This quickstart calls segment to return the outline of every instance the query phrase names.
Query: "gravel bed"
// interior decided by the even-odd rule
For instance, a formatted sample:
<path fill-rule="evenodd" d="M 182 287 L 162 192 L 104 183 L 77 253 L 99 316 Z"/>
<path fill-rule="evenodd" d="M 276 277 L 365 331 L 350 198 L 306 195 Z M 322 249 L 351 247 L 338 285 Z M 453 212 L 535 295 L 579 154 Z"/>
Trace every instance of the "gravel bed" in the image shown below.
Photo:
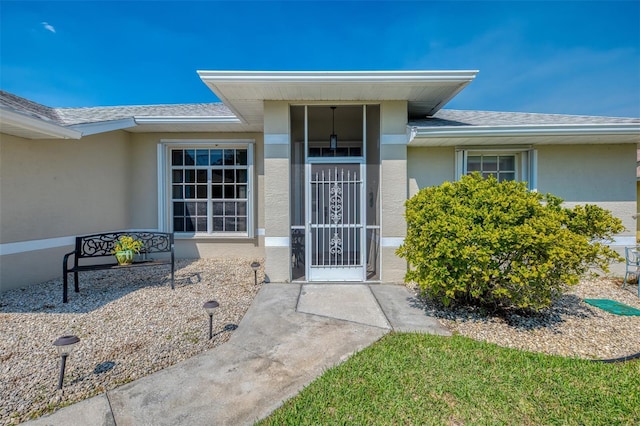
<path fill-rule="evenodd" d="M 200 259 L 176 261 L 176 290 L 169 288 L 169 268 L 133 268 L 127 271 L 97 271 L 80 274 L 81 294 L 70 291 L 69 304 L 62 304 L 62 278 L 0 295 L 0 425 L 17 424 L 147 375 L 226 342 L 247 310 L 260 287 L 255 285 L 253 272 L 249 265 L 254 259 Z M 551 309 L 532 317 L 512 315 L 505 318 L 493 317 L 471 309 L 442 310 L 423 299 L 425 311 L 437 318 L 454 333 L 516 349 L 591 359 L 615 358 L 640 352 L 640 318 L 613 315 L 584 303 L 581 298 L 607 298 L 640 308 L 635 285 L 622 289 L 620 280 L 602 278 L 595 280 L 586 280 L 572 289 Z M 68 359 L 63 390 L 56 390 L 60 364 L 60 360 L 52 343 L 58 336 L 75 333 L 81 340 Z M 208 317 L 202 308 L 204 302 L 213 299 L 221 303 L 214 317 L 214 339 L 208 340 Z M 258 273 L 259 284 L 264 276 L 261 268 Z"/>
<path fill-rule="evenodd" d="M 624 357 L 640 352 L 640 316 L 618 316 L 587 304 L 581 299 L 611 299 L 639 309 L 640 305 L 636 285 L 629 285 L 623 289 L 621 279 L 603 277 L 596 279 L 586 279 L 570 289 L 561 299 L 550 308 L 534 316 L 525 316 L 510 314 L 503 318 L 486 314 L 477 309 L 463 308 L 448 310 L 440 309 L 428 300 L 421 299 L 427 313 L 434 316 L 453 333 L 515 349 L 586 359 L 610 359 Z"/>
<path fill-rule="evenodd" d="M 80 273 L 80 294 L 70 289 L 68 304 L 62 304 L 62 278 L 37 285 L 4 293 L 0 297 L 0 425 L 16 424 L 108 390 L 174 364 L 226 342 L 249 307 L 260 286 L 254 284 L 254 273 L 249 265 L 254 259 L 199 259 L 176 261 L 175 291 L 170 289 L 170 267 L 132 268 L 126 271 L 97 271 Z M 72 333 L 81 339 L 67 360 L 63 390 L 56 390 L 61 361 L 52 343 L 57 337 Z M 207 300 L 217 300 L 221 306 L 215 311 L 213 324 L 214 338 L 209 341 L 209 318 L 202 307 Z M 262 268 L 258 273 L 258 283 L 263 280 Z"/>

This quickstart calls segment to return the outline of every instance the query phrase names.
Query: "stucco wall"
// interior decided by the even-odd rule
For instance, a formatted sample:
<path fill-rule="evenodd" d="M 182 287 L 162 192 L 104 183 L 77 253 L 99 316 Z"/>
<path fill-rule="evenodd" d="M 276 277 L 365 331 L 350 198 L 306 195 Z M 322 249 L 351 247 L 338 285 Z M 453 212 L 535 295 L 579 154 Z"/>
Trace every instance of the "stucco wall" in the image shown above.
<path fill-rule="evenodd" d="M 537 146 L 538 158 L 538 191 L 543 192 L 550 192 L 568 201 L 596 202 L 601 201 L 635 201 L 636 179 L 635 171 L 636 167 L 635 155 L 636 147 L 633 143 L 622 145 L 573 145 Z"/>
<path fill-rule="evenodd" d="M 632 216 L 637 212 L 636 197 L 636 144 L 622 144 L 620 145 L 571 145 L 537 146 L 538 156 L 538 191 L 544 193 L 549 192 L 564 199 L 568 206 L 588 203 L 597 204 L 611 211 L 615 216 L 620 218 L 627 229 L 621 236 L 635 236 L 636 223 Z"/>
<path fill-rule="evenodd" d="M 158 229 L 158 169 L 157 145 L 163 140 L 236 140 L 254 140 L 254 226 L 264 229 L 263 177 L 264 173 L 262 134 L 246 133 L 207 134 L 151 133 L 134 134 L 118 131 L 83 138 L 79 140 L 28 140 L 2 134 L 0 146 L 0 166 L 2 173 L 0 184 L 0 241 L 3 245 L 3 254 L 0 258 L 0 290 L 28 285 L 62 276 L 62 255 L 72 250 L 73 236 L 105 231 L 127 229 Z M 225 239 L 178 239 L 176 243 L 176 256 L 180 258 L 231 256 L 264 258 L 264 237 L 257 232 L 255 238 Z"/>
<path fill-rule="evenodd" d="M 455 180 L 455 147 L 437 147 L 435 148 L 408 148 L 408 163 L 407 168 L 409 188 L 409 197 L 415 195 L 421 188 L 440 185 L 445 181 L 451 181 Z"/>
<path fill-rule="evenodd" d="M 404 218 L 404 203 L 408 197 L 407 172 L 407 137 L 406 133 L 407 115 L 407 103 L 403 101 L 391 101 L 381 103 L 381 136 L 380 140 L 381 184 L 380 188 L 382 209 L 381 222 L 381 281 L 386 282 L 403 282 L 406 271 L 406 261 L 396 256 L 395 252 L 402 242 L 406 234 L 406 222 Z"/>
<path fill-rule="evenodd" d="M 265 259 L 265 273 L 269 281 L 280 282 L 290 282 L 290 225 L 289 190 L 290 186 L 289 175 L 290 165 L 289 161 L 290 146 L 289 148 L 290 138 L 289 103 L 279 101 L 264 101 L 264 189 Z"/>
<path fill-rule="evenodd" d="M 2 134 L 0 141 L 0 167 L 2 174 L 0 181 L 0 242 L 3 248 L 0 258 L 0 290 L 23 286 L 61 276 L 62 253 L 70 251 L 74 235 L 129 228 L 131 223 L 128 201 L 130 197 L 131 158 L 129 133 L 123 132 L 113 132 L 108 134 L 89 136 L 80 140 L 29 140 Z"/>
<path fill-rule="evenodd" d="M 538 156 L 537 161 L 538 191 L 542 193 L 551 193 L 564 199 L 566 207 L 571 207 L 577 204 L 593 203 L 611 211 L 615 216 L 620 218 L 627 229 L 621 236 L 634 236 L 637 224 L 632 215 L 637 212 L 636 196 L 637 182 L 635 175 L 636 162 L 635 158 L 636 146 L 631 144 L 619 145 L 539 145 L 535 147 Z M 416 147 L 408 149 L 408 172 L 410 197 L 423 187 L 438 185 L 447 180 L 451 181 L 455 179 L 455 147 Z"/>
<path fill-rule="evenodd" d="M 130 220 L 128 208 L 130 172 L 131 166 L 129 135 L 124 132 L 114 132 L 109 134 L 91 136 L 78 140 L 28 140 L 2 134 L 0 145 L 0 166 L 2 173 L 0 184 L 0 243 L 6 243 L 64 236 L 96 231 L 116 229 L 129 226 Z"/>

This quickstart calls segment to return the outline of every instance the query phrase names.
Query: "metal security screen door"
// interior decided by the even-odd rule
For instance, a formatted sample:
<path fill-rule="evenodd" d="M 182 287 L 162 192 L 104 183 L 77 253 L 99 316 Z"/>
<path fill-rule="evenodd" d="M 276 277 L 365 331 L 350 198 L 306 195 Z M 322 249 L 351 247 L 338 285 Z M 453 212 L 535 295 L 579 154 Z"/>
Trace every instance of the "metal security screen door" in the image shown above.
<path fill-rule="evenodd" d="M 337 163 L 334 158 L 332 163 L 324 161 L 307 165 L 308 214 L 307 247 L 307 276 L 309 281 L 365 281 L 364 234 L 364 191 L 365 164 L 355 163 L 352 158 L 348 163 Z"/>

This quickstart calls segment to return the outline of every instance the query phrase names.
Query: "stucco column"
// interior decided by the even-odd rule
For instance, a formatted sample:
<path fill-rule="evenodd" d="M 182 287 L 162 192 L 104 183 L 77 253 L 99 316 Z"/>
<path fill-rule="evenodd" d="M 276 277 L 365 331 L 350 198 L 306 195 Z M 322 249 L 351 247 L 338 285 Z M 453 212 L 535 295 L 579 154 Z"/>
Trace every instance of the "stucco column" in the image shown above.
<path fill-rule="evenodd" d="M 407 160 L 407 135 L 406 131 L 407 119 L 407 103 L 403 101 L 396 101 L 392 102 L 383 102 L 381 110 L 381 138 L 380 142 L 381 176 L 381 194 L 382 210 L 380 251 L 381 255 L 381 281 L 399 283 L 403 282 L 406 271 L 406 261 L 398 257 L 395 253 L 397 249 L 402 243 L 406 234 L 406 222 L 404 216 L 404 204 L 408 195 Z"/>
<path fill-rule="evenodd" d="M 264 198 L 265 250 L 265 274 L 270 282 L 288 282 L 290 278 L 290 236 L 289 179 L 290 167 L 289 160 L 290 152 L 289 107 L 286 102 L 270 101 L 265 101 L 264 106 Z"/>

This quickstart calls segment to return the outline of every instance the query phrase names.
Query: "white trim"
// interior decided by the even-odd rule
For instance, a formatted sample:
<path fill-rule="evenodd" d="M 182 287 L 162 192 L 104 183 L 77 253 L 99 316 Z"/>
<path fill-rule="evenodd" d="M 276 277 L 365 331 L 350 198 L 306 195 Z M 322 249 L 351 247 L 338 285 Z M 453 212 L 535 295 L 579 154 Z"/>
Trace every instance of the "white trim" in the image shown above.
<path fill-rule="evenodd" d="M 69 128 L 79 131 L 85 136 L 130 128 L 136 126 L 136 122 L 131 118 L 124 118 L 126 119 L 113 120 L 90 123 L 80 124 L 69 126 Z"/>
<path fill-rule="evenodd" d="M 394 82 L 413 83 L 436 82 L 469 82 L 475 78 L 478 70 L 430 71 L 219 71 L 197 70 L 199 76 L 204 82 L 211 81 L 218 83 L 226 82 L 247 83 L 325 83 L 375 83 Z"/>
<path fill-rule="evenodd" d="M 528 185 L 529 183 L 529 189 L 534 192 L 537 192 L 538 165 L 538 153 L 537 149 L 531 149 L 528 156 L 529 158 L 529 167 L 528 174 L 529 180 Z"/>
<path fill-rule="evenodd" d="M 5 126 L 17 127 L 28 132 L 38 133 L 40 135 L 32 137 L 27 135 L 27 138 L 36 139 L 43 137 L 47 138 L 70 139 L 80 139 L 83 135 L 79 131 L 37 118 L 23 114 L 4 108 L 0 108 L 0 122 L 3 128 L 3 132 L 7 130 Z"/>
<path fill-rule="evenodd" d="M 264 137 L 264 144 L 267 145 L 275 145 L 279 144 L 288 145 L 289 143 L 289 134 L 266 134 L 265 132 Z"/>
<path fill-rule="evenodd" d="M 610 245 L 613 246 L 635 246 L 637 245 L 636 238 L 635 236 L 614 236 L 613 241 Z"/>
<path fill-rule="evenodd" d="M 264 239 L 264 243 L 265 247 L 289 247 L 290 245 L 290 238 L 288 237 L 265 237 Z"/>
<path fill-rule="evenodd" d="M 157 198 L 158 202 L 157 206 L 158 224 L 159 229 L 163 230 L 167 230 L 171 229 L 168 219 L 168 215 L 165 206 L 168 206 L 168 197 L 169 185 L 164 185 L 167 180 L 168 168 L 167 160 L 169 147 L 164 143 L 157 143 Z"/>
<path fill-rule="evenodd" d="M 136 116 L 133 118 L 136 124 L 210 124 L 237 124 L 242 123 L 241 120 L 234 116 L 148 116 L 140 117 Z"/>
<path fill-rule="evenodd" d="M 413 126 L 410 128 L 411 140 L 418 138 L 441 137 L 486 137 L 493 136 L 497 137 L 512 136 L 577 136 L 600 135 L 640 135 L 640 125 L 636 124 L 622 123 L 610 123 L 608 124 L 577 124 L 549 125 L 545 124 L 529 125 L 478 126 L 471 125 L 467 126 L 441 126 L 425 127 Z"/>
<path fill-rule="evenodd" d="M 232 145 L 255 144 L 255 139 L 191 139 L 187 138 L 173 139 L 160 139 L 160 143 L 165 144 L 174 144 L 182 146 L 191 145 L 195 146 L 200 145 L 206 145 L 227 144 Z"/>
<path fill-rule="evenodd" d="M 255 237 L 254 222 L 254 216 L 257 206 L 254 195 L 254 187 L 256 183 L 254 177 L 254 167 L 255 157 L 254 153 L 255 139 L 195 139 L 182 138 L 178 139 L 161 139 L 158 145 L 157 162 L 158 180 L 157 184 L 158 198 L 158 221 L 159 227 L 168 230 L 172 229 L 171 205 L 170 184 L 169 180 L 171 167 L 169 153 L 171 149 L 188 149 L 192 148 L 217 149 L 221 144 L 223 148 L 238 148 L 247 150 L 247 231 L 238 233 L 224 233 L 198 234 L 174 231 L 177 236 L 189 238 L 193 237 L 210 239 L 239 238 L 251 238 Z"/>
<path fill-rule="evenodd" d="M 75 237 L 59 237 L 55 238 L 17 242 L 0 244 L 0 256 L 15 254 L 34 251 L 56 248 L 67 246 L 72 246 L 75 242 Z"/>
<path fill-rule="evenodd" d="M 66 236 L 53 238 L 30 240 L 26 241 L 0 244 L 0 256 L 25 253 L 35 251 L 51 249 L 72 246 L 75 244 L 75 239 L 77 236 L 90 235 L 101 232 L 101 233 L 118 232 L 142 232 L 146 231 L 151 232 L 162 232 L 157 229 L 123 229 L 125 230 L 103 231 L 90 232 L 73 236 Z"/>
<path fill-rule="evenodd" d="M 515 180 L 527 182 L 529 191 L 537 191 L 537 150 L 529 146 L 510 146 L 506 145 L 503 147 L 490 147 L 472 146 L 456 147 L 455 154 L 455 177 L 456 181 L 460 180 L 462 176 L 467 174 L 467 158 L 470 152 L 474 155 L 484 155 L 488 154 L 503 155 L 512 155 L 516 156 L 516 172 Z"/>
<path fill-rule="evenodd" d="M 388 247 L 397 248 L 401 246 L 404 241 L 404 237 L 381 237 L 381 247 Z"/>
<path fill-rule="evenodd" d="M 265 234 L 265 229 L 263 228 L 258 228 L 256 232 L 256 235 L 259 236 L 264 236 Z"/>
<path fill-rule="evenodd" d="M 408 142 L 407 134 L 382 134 L 380 137 L 380 145 L 406 145 Z"/>

